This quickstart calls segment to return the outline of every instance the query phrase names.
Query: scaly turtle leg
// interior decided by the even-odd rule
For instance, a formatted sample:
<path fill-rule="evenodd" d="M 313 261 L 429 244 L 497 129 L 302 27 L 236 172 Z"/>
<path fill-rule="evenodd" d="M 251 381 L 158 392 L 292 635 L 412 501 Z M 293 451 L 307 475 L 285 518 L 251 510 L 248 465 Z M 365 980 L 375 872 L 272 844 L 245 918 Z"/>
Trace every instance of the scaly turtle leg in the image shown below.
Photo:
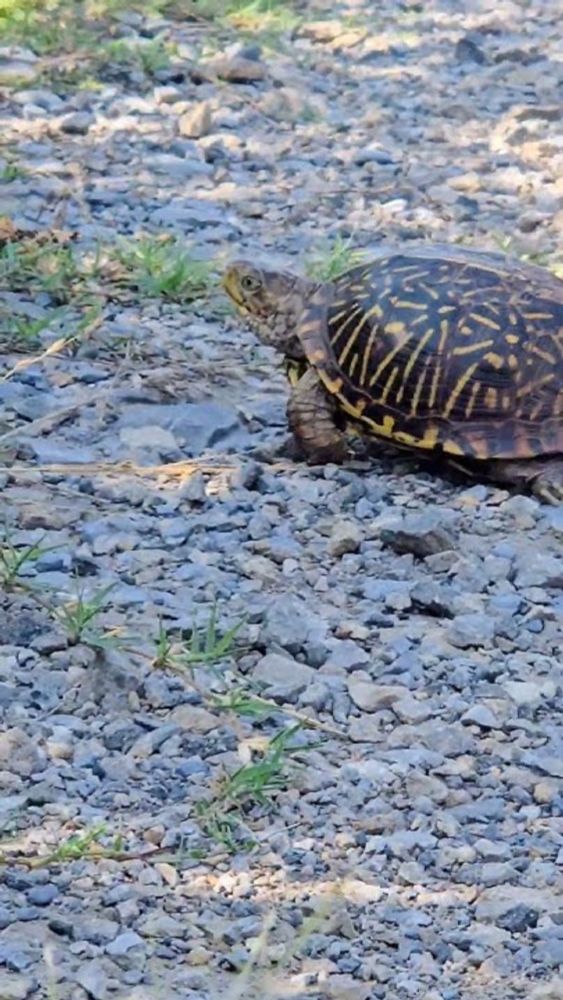
<path fill-rule="evenodd" d="M 537 497 L 545 502 L 556 505 L 563 503 L 563 457 L 541 457 L 537 459 L 506 461 L 499 460 L 488 463 L 491 475 L 496 481 L 519 486 L 528 486 Z"/>
<path fill-rule="evenodd" d="M 302 451 L 310 464 L 322 464 L 326 462 L 340 463 L 346 460 L 349 454 L 344 433 L 337 426 L 337 410 L 331 398 L 327 393 L 314 369 L 308 369 L 293 387 L 287 406 L 287 415 L 290 428 Z"/>

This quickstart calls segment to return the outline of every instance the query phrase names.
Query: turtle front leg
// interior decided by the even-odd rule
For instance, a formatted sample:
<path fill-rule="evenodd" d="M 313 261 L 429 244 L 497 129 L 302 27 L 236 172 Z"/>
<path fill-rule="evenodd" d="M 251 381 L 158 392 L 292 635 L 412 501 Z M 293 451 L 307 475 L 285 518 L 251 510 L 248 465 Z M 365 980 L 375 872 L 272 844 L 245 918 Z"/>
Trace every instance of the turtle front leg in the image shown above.
<path fill-rule="evenodd" d="M 563 503 L 563 458 L 556 457 L 550 458 L 544 457 L 522 461 L 500 461 L 491 463 L 492 472 L 495 479 L 501 482 L 518 486 L 527 486 L 535 496 L 547 503 L 555 505 Z"/>
<path fill-rule="evenodd" d="M 336 425 L 337 411 L 332 399 L 327 393 L 314 369 L 308 369 L 293 387 L 287 406 L 287 415 L 290 428 L 299 447 L 310 464 L 323 464 L 327 462 L 342 463 L 349 455 L 345 435 Z"/>

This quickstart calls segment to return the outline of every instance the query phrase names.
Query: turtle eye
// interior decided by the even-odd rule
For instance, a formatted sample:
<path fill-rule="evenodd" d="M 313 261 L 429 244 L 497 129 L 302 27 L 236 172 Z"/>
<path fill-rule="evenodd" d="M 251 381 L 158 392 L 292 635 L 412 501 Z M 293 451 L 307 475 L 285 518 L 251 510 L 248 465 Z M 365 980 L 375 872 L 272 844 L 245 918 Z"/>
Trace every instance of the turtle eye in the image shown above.
<path fill-rule="evenodd" d="M 261 282 L 256 278 L 249 274 L 247 274 L 242 277 L 241 282 L 241 286 L 244 291 L 252 293 L 257 291 L 261 286 Z"/>

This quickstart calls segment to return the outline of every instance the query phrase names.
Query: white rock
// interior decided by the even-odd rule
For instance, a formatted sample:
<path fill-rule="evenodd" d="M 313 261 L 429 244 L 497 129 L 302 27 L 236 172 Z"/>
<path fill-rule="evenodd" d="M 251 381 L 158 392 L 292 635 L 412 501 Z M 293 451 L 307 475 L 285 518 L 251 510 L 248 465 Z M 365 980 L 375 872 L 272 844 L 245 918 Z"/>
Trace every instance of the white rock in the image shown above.
<path fill-rule="evenodd" d="M 181 135 L 188 138 L 198 139 L 206 135 L 210 132 L 212 125 L 212 117 L 208 102 L 204 101 L 194 105 L 191 109 L 181 116 L 178 122 L 178 128 Z"/>
<path fill-rule="evenodd" d="M 253 675 L 254 680 L 260 681 L 281 694 L 298 694 L 302 691 L 312 682 L 316 675 L 316 670 L 289 657 L 274 653 L 266 655 L 259 661 L 254 670 Z"/>
<path fill-rule="evenodd" d="M 176 450 L 178 446 L 175 438 L 171 431 L 161 427 L 160 426 L 147 426 L 124 428 L 120 430 L 120 439 L 123 444 L 133 449 L 147 449 L 151 448 L 161 451 L 167 451 Z"/>
<path fill-rule="evenodd" d="M 363 679 L 352 676 L 348 683 L 348 691 L 352 700 L 357 707 L 365 711 L 374 712 L 390 707 L 405 695 L 405 687 L 396 685 L 383 685 L 377 684 L 370 680 Z"/>
<path fill-rule="evenodd" d="M 331 556 L 336 557 L 340 557 L 347 553 L 352 553 L 357 551 L 361 543 L 364 534 L 355 522 L 342 520 L 337 522 L 333 527 L 328 544 L 328 551 Z"/>

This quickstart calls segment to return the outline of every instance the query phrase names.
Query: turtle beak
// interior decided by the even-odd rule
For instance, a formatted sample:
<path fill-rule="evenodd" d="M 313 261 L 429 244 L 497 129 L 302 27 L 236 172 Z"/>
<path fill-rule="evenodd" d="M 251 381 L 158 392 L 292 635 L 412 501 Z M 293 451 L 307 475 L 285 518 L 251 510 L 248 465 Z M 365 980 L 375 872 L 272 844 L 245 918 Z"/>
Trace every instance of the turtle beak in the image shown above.
<path fill-rule="evenodd" d="M 235 304 L 240 309 L 244 307 L 244 301 L 241 295 L 240 285 L 235 271 L 232 268 L 228 268 L 223 277 L 222 284 L 225 291 L 229 297 Z"/>

